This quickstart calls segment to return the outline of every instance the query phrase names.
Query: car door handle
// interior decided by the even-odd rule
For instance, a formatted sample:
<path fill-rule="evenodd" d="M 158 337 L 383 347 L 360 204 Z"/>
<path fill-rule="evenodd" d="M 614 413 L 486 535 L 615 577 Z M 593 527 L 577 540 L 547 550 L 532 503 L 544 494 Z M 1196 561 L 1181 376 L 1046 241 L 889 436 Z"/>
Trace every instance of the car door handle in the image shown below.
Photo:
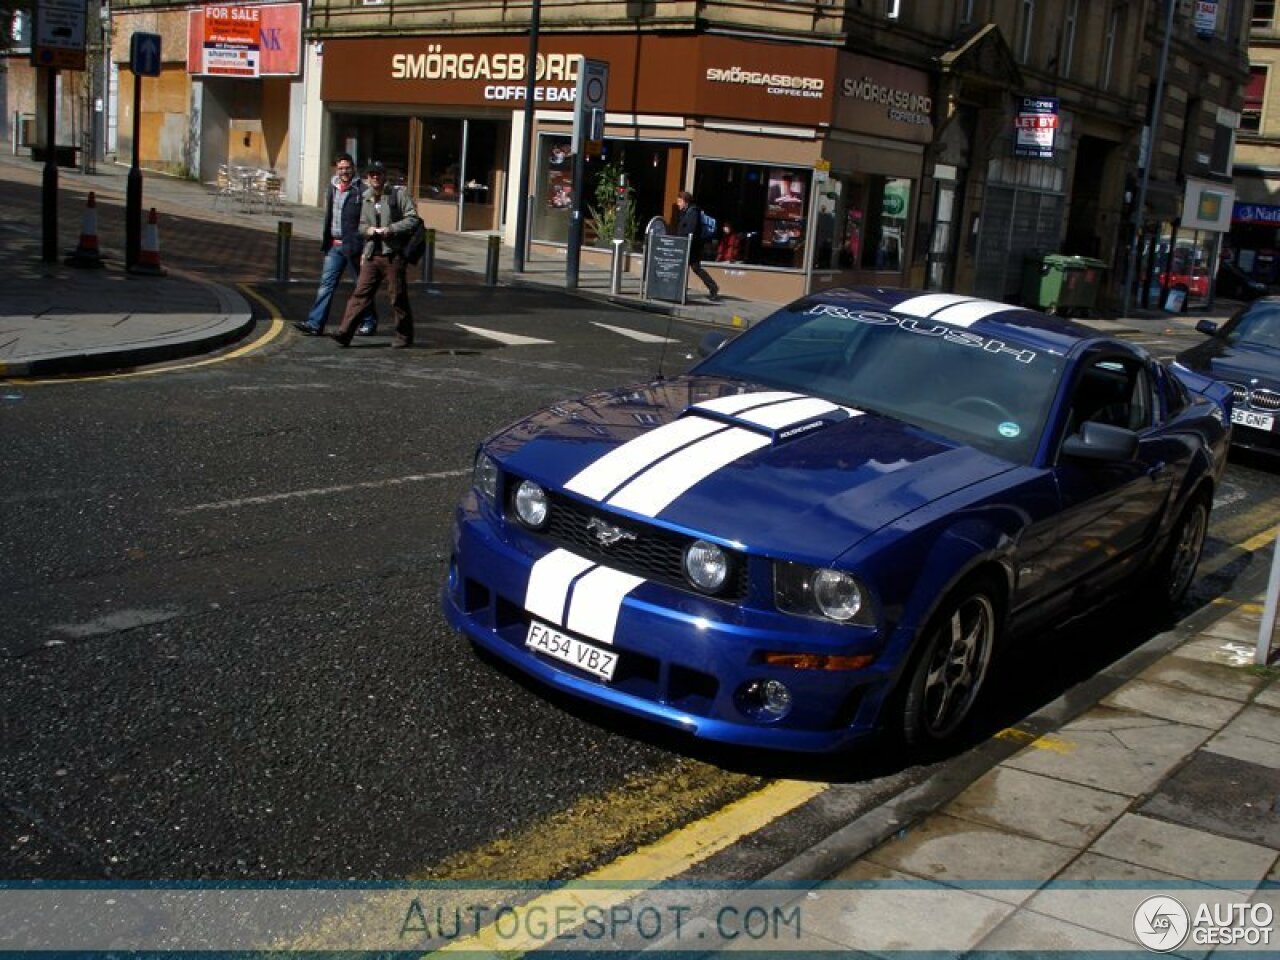
<path fill-rule="evenodd" d="M 1151 465 L 1147 471 L 1147 475 L 1154 481 L 1160 480 L 1167 466 L 1164 461 L 1160 461 Z"/>

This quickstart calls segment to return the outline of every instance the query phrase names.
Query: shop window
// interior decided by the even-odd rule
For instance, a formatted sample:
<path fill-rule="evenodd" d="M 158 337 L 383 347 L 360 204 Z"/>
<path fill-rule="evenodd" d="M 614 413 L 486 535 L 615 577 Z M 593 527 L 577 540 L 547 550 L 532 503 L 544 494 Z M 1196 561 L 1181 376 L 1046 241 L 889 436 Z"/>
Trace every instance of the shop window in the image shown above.
<path fill-rule="evenodd" d="M 850 269 L 899 272 L 905 267 L 907 227 L 912 198 L 913 182 L 908 179 L 869 175 L 849 175 L 841 174 L 819 184 L 816 211 L 814 268 L 819 269 Z"/>
<path fill-rule="evenodd" d="M 463 133 L 463 120 L 455 118 L 423 118 L 422 148 L 419 178 L 421 195 L 428 199 L 457 202 L 462 186 L 460 182 Z"/>
<path fill-rule="evenodd" d="M 803 268 L 807 232 L 812 173 L 810 169 L 700 159 L 696 164 L 693 193 L 700 207 L 716 221 L 719 235 L 730 229 L 739 236 L 736 246 L 739 262 L 786 268 Z M 705 259 L 715 259 L 719 237 L 706 237 L 703 255 Z"/>
<path fill-rule="evenodd" d="M 627 194 L 633 207 L 627 219 L 636 225 L 637 236 L 627 238 L 638 243 L 648 222 L 655 216 L 669 222 L 676 198 L 667 170 L 683 171 L 687 144 L 649 140 L 626 140 L 605 138 L 599 157 L 586 157 L 583 205 L 584 243 L 588 245 L 608 245 L 612 237 L 595 237 L 592 226 L 599 220 L 609 220 L 604 211 L 591 210 L 596 203 L 598 181 L 604 171 L 621 171 L 626 178 Z M 562 134 L 540 133 L 537 142 L 532 186 L 531 238 L 540 242 L 567 243 L 573 196 L 573 159 L 571 138 L 567 132 Z M 612 183 L 606 194 L 614 196 L 618 185 Z"/>

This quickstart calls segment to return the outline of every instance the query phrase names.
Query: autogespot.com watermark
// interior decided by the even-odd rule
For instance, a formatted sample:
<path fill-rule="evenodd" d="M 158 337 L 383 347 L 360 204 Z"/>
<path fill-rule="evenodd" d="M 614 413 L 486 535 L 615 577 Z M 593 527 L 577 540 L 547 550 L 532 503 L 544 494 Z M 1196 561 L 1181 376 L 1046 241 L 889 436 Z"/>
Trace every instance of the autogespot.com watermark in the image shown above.
<path fill-rule="evenodd" d="M 1206 947 L 1229 946 L 1268 947 L 1272 942 L 1274 910 L 1267 902 L 1200 902 L 1192 913 L 1178 898 L 1161 894 L 1147 898 L 1138 906 L 1133 919 L 1134 933 L 1142 945 L 1155 952 L 1166 953 L 1177 949 L 1189 940 L 1193 944 Z"/>

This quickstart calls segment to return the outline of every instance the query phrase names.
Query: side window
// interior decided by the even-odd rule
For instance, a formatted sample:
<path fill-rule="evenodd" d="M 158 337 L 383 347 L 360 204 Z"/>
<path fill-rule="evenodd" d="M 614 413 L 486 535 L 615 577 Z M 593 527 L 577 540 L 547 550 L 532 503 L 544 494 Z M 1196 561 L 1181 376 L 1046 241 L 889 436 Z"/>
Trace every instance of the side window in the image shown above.
<path fill-rule="evenodd" d="M 1140 363 L 1107 358 L 1089 363 L 1082 372 L 1076 386 L 1071 405 L 1071 421 L 1069 433 L 1077 431 L 1084 422 L 1089 421 L 1142 431 L 1151 425 L 1155 407 L 1152 381 L 1145 369 Z"/>

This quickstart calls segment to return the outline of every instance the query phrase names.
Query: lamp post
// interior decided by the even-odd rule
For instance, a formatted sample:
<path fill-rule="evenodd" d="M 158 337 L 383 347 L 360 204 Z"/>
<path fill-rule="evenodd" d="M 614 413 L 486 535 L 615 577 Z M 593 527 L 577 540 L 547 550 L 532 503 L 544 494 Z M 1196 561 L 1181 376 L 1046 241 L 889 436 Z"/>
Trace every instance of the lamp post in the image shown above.
<path fill-rule="evenodd" d="M 523 143 L 520 164 L 517 196 L 518 202 L 513 268 L 518 274 L 525 271 L 525 252 L 529 227 L 530 163 L 534 123 L 534 112 L 538 42 L 541 0 L 532 0 L 529 52 L 526 64 L 526 93 L 523 123 Z"/>
<path fill-rule="evenodd" d="M 1149 121 L 1149 130 L 1146 162 L 1142 172 L 1135 208 L 1135 216 L 1126 273 L 1122 306 L 1122 315 L 1128 315 L 1136 265 L 1139 229 L 1145 222 L 1145 205 L 1151 170 L 1158 152 L 1158 135 L 1162 101 L 1173 21 L 1175 0 L 1165 0 L 1166 8 L 1165 30 L 1157 74 L 1157 81 Z"/>

